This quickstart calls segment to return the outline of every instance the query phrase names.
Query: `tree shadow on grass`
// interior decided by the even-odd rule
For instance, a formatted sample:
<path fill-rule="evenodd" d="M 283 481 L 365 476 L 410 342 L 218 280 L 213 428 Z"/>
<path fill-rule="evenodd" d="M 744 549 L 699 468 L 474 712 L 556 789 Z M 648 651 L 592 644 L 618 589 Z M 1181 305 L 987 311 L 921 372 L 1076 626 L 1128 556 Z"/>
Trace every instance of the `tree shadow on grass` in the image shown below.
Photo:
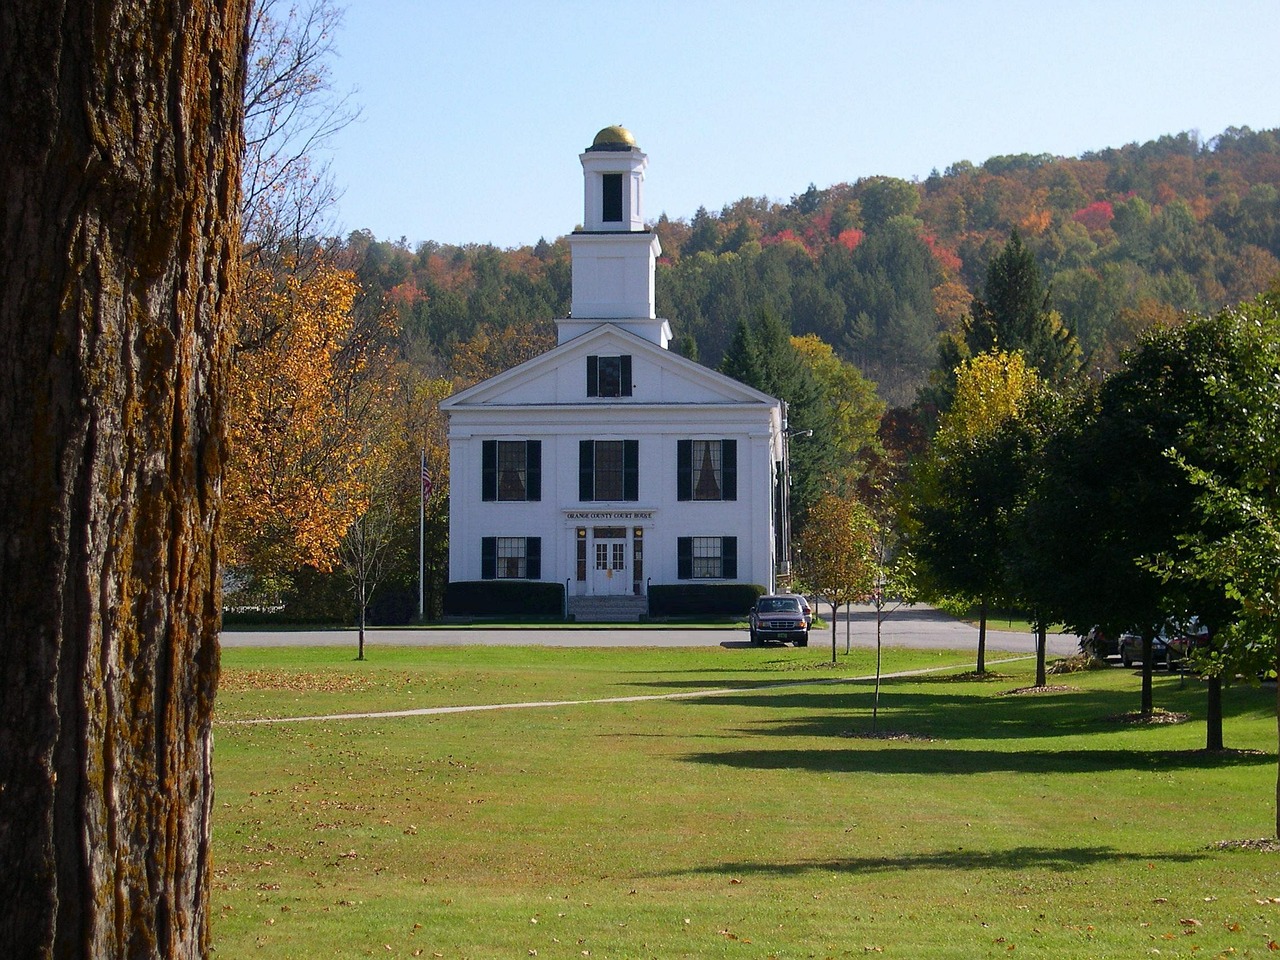
<path fill-rule="evenodd" d="M 1139 703 L 1136 691 L 1075 689 L 1015 696 L 973 695 L 934 686 L 924 689 L 904 685 L 884 684 L 880 693 L 878 727 L 936 739 L 1004 740 L 1069 736 L 1119 731 L 1142 733 L 1144 727 L 1120 720 L 1134 711 Z M 793 688 L 753 689 L 748 685 L 734 692 L 704 697 L 691 697 L 682 701 L 693 706 L 739 707 L 759 711 L 759 718 L 739 732 L 750 735 L 819 737 L 869 731 L 874 695 L 874 686 L 859 681 L 818 686 L 799 683 Z M 1203 721 L 1207 701 L 1197 690 L 1187 695 L 1176 692 L 1163 705 L 1190 713 L 1190 722 Z M 1258 696 L 1229 696 L 1224 699 L 1224 716 L 1228 719 L 1253 715 L 1258 709 Z"/>
<path fill-rule="evenodd" d="M 1051 848 L 1023 846 L 1006 850 L 949 850 L 924 853 L 798 861 L 783 863 L 733 861 L 664 873 L 659 876 L 685 876 L 709 874 L 794 876 L 809 873 L 880 873 L 919 869 L 991 871 L 1015 871 L 1043 869 L 1059 872 L 1079 870 L 1099 864 L 1138 862 L 1188 863 L 1206 859 L 1207 853 L 1135 853 L 1104 846 Z"/>
<path fill-rule="evenodd" d="M 685 754 L 681 759 L 687 762 L 741 769 L 764 770 L 793 770 L 820 773 L 855 774 L 931 774 L 956 775 L 1000 773 L 1039 774 L 1083 774 L 1123 771 L 1219 770 L 1232 767 L 1275 765 L 1275 754 L 1165 750 L 1020 750 L 1016 751 L 970 750 L 918 746 L 908 747 L 742 750 Z"/>
<path fill-rule="evenodd" d="M 931 690 L 927 692 L 896 692 L 882 689 L 879 700 L 880 725 L 926 737 L 957 739 L 1011 739 L 1083 734 L 1109 728 L 1105 719 L 1134 707 L 1135 699 L 1114 691 L 1074 692 L 1030 697 L 992 699 Z M 818 689 L 745 690 L 702 698 L 692 697 L 682 702 L 698 706 L 728 706 L 758 710 L 770 708 L 742 732 L 754 735 L 799 736 L 827 736 L 869 726 L 874 699 L 874 688 L 857 683 Z"/>

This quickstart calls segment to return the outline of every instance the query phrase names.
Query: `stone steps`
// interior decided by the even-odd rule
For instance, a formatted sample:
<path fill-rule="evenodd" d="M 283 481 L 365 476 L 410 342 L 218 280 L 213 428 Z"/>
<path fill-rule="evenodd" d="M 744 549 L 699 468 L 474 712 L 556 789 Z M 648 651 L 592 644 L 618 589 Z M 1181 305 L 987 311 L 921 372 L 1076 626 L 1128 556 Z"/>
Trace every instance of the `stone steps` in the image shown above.
<path fill-rule="evenodd" d="M 578 596 L 568 598 L 568 612 L 572 618 L 578 622 L 637 622 L 648 613 L 647 598 L 642 596 Z"/>

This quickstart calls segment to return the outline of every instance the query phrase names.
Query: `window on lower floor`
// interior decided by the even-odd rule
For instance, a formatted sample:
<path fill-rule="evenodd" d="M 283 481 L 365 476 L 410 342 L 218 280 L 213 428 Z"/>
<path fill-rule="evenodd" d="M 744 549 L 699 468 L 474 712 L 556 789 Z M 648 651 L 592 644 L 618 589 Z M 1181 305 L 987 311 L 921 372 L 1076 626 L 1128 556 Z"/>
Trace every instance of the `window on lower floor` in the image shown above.
<path fill-rule="evenodd" d="M 541 537 L 486 537 L 482 539 L 481 579 L 541 579 Z"/>
<path fill-rule="evenodd" d="M 737 575 L 737 537 L 679 537 L 678 542 L 678 579 L 735 579 Z"/>

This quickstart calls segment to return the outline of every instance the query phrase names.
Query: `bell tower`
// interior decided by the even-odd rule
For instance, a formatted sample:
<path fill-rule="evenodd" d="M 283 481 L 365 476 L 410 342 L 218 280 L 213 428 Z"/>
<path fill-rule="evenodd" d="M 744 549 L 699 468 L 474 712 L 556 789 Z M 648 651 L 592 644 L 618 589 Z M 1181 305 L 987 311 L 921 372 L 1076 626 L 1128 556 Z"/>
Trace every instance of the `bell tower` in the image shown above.
<path fill-rule="evenodd" d="M 657 236 L 644 225 L 642 209 L 643 182 L 648 160 L 629 131 L 619 125 L 603 128 L 580 156 L 584 179 L 584 224 L 569 236 L 572 261 L 572 303 L 570 317 L 558 322 L 560 344 L 606 322 L 612 322 L 665 348 L 672 337 L 668 321 L 655 317 L 655 263 L 661 249 Z"/>

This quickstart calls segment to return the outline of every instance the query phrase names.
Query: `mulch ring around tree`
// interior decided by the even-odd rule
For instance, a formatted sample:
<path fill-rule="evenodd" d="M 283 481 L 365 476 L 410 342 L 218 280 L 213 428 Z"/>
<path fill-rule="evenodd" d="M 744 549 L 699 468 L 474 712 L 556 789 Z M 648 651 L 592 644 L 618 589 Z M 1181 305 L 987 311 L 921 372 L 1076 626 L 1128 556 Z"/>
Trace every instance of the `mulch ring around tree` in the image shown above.
<path fill-rule="evenodd" d="M 874 732 L 864 731 L 847 730 L 839 732 L 839 736 L 846 738 L 852 738 L 891 741 L 926 742 L 934 742 L 934 738 L 900 731 L 882 731 Z"/>
<path fill-rule="evenodd" d="M 1010 679 L 1010 675 L 989 671 L 984 671 L 980 673 L 976 671 L 968 671 L 963 673 L 943 675 L 937 678 L 941 682 L 994 682 Z"/>
<path fill-rule="evenodd" d="M 1044 685 L 1042 686 L 1033 686 L 1017 688 L 1002 693 L 1001 696 L 1011 696 L 1034 695 L 1054 693 L 1077 692 L 1080 688 L 1067 685 Z"/>
<path fill-rule="evenodd" d="M 1135 711 L 1112 715 L 1103 719 L 1107 722 L 1126 724 L 1162 725 L 1185 722 L 1189 719 L 1189 715 L 1185 713 L 1164 710 L 1157 707 L 1149 716 L 1145 716 L 1141 711 Z"/>
<path fill-rule="evenodd" d="M 1230 840 L 1219 841 L 1209 845 L 1208 849 L 1231 850 L 1246 850 L 1276 853 L 1280 851 L 1280 840 L 1268 838 L 1258 839 Z M 1258 904 L 1269 903 L 1280 903 L 1280 898 L 1271 898 L 1263 900 L 1258 900 Z"/>

